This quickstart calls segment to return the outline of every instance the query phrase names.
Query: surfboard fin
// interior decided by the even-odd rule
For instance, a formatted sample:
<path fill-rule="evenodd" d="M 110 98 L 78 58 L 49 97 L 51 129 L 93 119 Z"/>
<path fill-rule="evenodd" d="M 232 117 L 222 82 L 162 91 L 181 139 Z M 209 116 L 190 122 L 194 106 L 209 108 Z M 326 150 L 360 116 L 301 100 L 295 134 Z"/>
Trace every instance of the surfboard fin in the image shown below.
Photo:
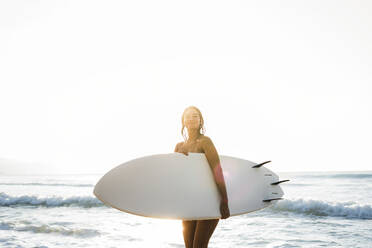
<path fill-rule="evenodd" d="M 270 184 L 273 185 L 277 185 L 284 182 L 291 181 L 289 180 L 283 180 L 276 182 Z"/>
<path fill-rule="evenodd" d="M 272 162 L 270 161 L 265 161 L 265 162 L 252 166 L 252 168 L 258 168 L 267 163 Z"/>
<path fill-rule="evenodd" d="M 281 200 L 284 198 L 274 198 L 272 199 L 268 199 L 262 201 L 264 202 L 269 202 L 275 200 Z"/>

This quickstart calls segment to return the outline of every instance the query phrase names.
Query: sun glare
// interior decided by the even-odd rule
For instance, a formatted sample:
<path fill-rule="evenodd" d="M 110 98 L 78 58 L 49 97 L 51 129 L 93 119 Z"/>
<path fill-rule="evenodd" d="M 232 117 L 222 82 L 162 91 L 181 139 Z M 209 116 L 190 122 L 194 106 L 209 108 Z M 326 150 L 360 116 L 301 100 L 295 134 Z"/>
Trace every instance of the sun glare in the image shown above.
<path fill-rule="evenodd" d="M 151 219 L 147 225 L 142 229 L 143 233 L 142 236 L 146 243 L 153 247 L 163 247 L 167 243 L 178 243 L 183 242 L 182 224 L 181 220 L 157 219 Z"/>

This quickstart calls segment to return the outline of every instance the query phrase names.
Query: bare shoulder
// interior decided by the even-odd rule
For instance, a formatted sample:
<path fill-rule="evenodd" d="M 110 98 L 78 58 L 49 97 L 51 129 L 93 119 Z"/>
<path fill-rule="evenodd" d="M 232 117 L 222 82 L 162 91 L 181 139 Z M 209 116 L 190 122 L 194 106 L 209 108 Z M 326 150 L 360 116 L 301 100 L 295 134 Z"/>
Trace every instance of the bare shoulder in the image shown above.
<path fill-rule="evenodd" d="M 175 148 L 174 151 L 175 152 L 177 152 L 180 147 L 181 146 L 182 146 L 184 142 L 181 142 L 177 143 Z"/>
<path fill-rule="evenodd" d="M 210 137 L 204 135 L 201 139 L 201 141 L 200 141 L 203 148 L 210 147 L 210 146 L 214 146 L 212 141 Z"/>
<path fill-rule="evenodd" d="M 211 138 L 207 136 L 204 135 L 199 139 L 203 142 L 212 142 Z"/>
<path fill-rule="evenodd" d="M 214 145 L 210 137 L 206 136 L 204 136 L 201 141 L 201 147 L 205 154 L 209 162 L 210 161 L 218 161 L 219 157 L 218 153 L 215 146 Z M 213 165 L 216 162 L 212 162 Z"/>

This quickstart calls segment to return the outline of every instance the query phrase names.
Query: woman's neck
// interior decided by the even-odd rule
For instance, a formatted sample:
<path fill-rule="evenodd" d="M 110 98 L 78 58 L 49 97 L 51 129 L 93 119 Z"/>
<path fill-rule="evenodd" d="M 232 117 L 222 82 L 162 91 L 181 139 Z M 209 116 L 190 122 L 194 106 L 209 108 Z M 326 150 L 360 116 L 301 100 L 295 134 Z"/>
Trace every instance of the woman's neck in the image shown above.
<path fill-rule="evenodd" d="M 187 140 L 189 142 L 195 141 L 195 140 L 201 136 L 200 132 L 198 131 L 200 130 L 188 130 L 188 134 L 189 136 Z"/>

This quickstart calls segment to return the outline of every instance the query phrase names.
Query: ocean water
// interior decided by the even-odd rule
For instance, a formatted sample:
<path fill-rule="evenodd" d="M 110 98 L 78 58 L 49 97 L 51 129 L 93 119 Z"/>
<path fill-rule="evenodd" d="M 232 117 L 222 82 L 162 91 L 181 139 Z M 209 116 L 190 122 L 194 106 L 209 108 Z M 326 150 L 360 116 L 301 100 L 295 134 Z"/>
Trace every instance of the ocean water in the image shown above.
<path fill-rule="evenodd" d="M 128 214 L 102 204 L 93 194 L 93 187 L 102 175 L 76 175 L 10 176 L 0 175 L 0 247 L 140 247 L 184 247 L 181 220 L 170 220 L 150 218 Z M 291 182 L 281 184 L 285 194 L 284 199 L 265 209 L 247 214 L 232 217 L 220 221 L 209 242 L 210 248 L 245 247 L 363 247 L 372 247 L 372 171 L 365 172 L 336 172 L 278 173 L 281 180 L 290 178 Z"/>

